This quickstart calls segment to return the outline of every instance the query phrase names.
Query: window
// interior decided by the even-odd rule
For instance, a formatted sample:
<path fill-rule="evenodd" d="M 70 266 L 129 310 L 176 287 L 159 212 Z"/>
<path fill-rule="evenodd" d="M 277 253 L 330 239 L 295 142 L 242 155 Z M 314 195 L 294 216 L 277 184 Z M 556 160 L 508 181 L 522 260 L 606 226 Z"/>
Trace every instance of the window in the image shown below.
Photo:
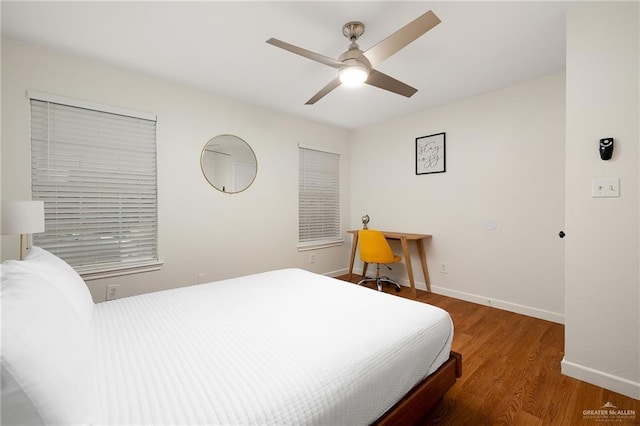
<path fill-rule="evenodd" d="M 339 167 L 340 157 L 336 154 L 299 147 L 299 239 L 298 248 L 302 250 L 330 246 L 344 243 L 341 236 Z"/>
<path fill-rule="evenodd" d="M 157 235 L 156 118 L 152 115 L 72 100 L 52 95 L 29 92 L 31 111 L 31 145 L 32 195 L 34 200 L 43 200 L 45 207 L 45 232 L 33 235 L 35 244 L 58 255 L 86 277 L 94 277 L 158 268 Z"/>

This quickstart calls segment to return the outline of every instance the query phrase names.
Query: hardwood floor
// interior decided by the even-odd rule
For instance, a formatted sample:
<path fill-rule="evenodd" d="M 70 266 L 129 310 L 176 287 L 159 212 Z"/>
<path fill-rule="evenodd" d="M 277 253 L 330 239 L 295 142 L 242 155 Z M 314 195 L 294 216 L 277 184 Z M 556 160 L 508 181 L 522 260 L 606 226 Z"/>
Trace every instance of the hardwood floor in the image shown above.
<path fill-rule="evenodd" d="M 561 375 L 560 365 L 564 352 L 564 329 L 563 325 L 418 290 L 417 300 L 440 307 L 448 311 L 453 319 L 455 331 L 452 349 L 463 355 L 463 375 L 425 420 L 424 425 L 559 425 L 600 425 L 605 424 L 640 425 L 640 401 Z M 406 286 L 398 293 L 390 286 L 385 286 L 385 292 L 410 298 L 409 290 Z M 599 416 L 587 410 L 606 410 L 607 414 Z M 608 403 L 618 408 L 602 408 Z M 351 281 L 356 282 L 362 277 L 354 276 Z M 612 410 L 619 410 L 619 415 L 613 414 Z"/>

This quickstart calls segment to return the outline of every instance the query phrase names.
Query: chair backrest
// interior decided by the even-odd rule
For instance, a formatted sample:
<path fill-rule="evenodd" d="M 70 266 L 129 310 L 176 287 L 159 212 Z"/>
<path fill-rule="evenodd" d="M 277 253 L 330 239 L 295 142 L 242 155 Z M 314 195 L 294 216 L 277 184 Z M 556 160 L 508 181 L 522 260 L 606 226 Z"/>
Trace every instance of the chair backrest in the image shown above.
<path fill-rule="evenodd" d="M 391 263 L 395 261 L 395 256 L 390 246 L 382 232 L 370 229 L 364 230 L 359 230 L 359 246 L 360 258 L 363 262 L 370 263 Z"/>

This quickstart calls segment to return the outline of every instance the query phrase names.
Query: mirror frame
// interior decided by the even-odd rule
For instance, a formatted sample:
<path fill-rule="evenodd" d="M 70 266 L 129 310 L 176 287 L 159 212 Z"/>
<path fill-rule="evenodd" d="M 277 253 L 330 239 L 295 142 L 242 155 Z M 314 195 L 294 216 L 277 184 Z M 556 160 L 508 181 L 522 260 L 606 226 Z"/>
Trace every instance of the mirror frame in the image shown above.
<path fill-rule="evenodd" d="M 237 194 L 242 192 L 248 189 L 254 183 L 258 173 L 258 163 L 256 154 L 252 147 L 243 139 L 235 135 L 231 134 L 219 134 L 208 140 L 204 145 L 201 151 L 200 161 L 200 165 L 201 171 L 206 181 L 214 188 L 220 192 L 226 194 Z M 234 138 L 238 141 L 243 143 L 249 150 L 254 160 L 255 168 L 255 172 L 252 179 L 243 189 L 236 191 L 227 191 L 220 188 L 214 184 L 213 179 L 209 177 L 205 171 L 204 166 L 204 156 L 210 143 L 216 139 L 221 137 L 230 137 Z"/>

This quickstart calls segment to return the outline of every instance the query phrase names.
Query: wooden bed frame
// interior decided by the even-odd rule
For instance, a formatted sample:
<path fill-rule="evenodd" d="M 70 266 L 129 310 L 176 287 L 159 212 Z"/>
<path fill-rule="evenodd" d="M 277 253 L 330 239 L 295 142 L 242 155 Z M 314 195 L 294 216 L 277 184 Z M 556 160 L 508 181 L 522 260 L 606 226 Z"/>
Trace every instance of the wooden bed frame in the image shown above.
<path fill-rule="evenodd" d="M 419 383 L 397 403 L 373 424 L 379 426 L 400 425 L 413 425 L 424 417 L 433 407 L 455 383 L 457 379 L 462 376 L 462 355 L 456 352 L 451 351 L 449 359 L 435 372 L 427 377 Z"/>

